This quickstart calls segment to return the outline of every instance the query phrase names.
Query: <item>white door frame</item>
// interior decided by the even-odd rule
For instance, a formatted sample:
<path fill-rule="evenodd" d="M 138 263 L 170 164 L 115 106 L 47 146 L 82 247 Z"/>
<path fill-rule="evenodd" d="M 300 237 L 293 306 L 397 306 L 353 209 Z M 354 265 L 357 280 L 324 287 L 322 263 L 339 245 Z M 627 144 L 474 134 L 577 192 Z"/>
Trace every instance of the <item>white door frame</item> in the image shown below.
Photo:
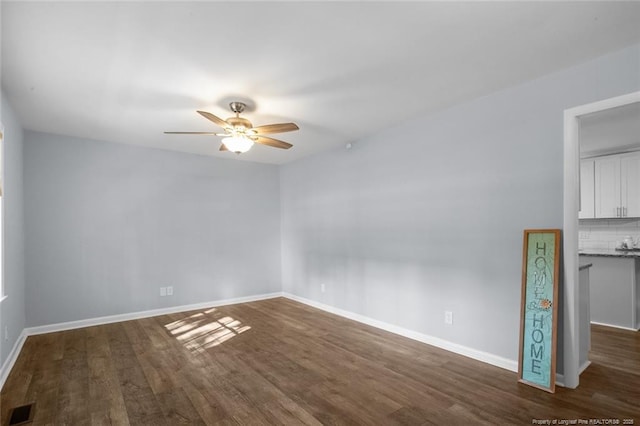
<path fill-rule="evenodd" d="M 4 277 L 5 273 L 4 262 L 5 245 L 4 243 L 6 236 L 4 225 L 5 210 L 4 195 L 5 184 L 4 173 L 5 168 L 4 159 L 4 126 L 0 121 L 0 303 L 5 299 L 5 281 Z"/>
<path fill-rule="evenodd" d="M 564 363 L 564 386 L 570 388 L 576 388 L 579 383 L 579 341 L 580 329 L 578 304 L 579 300 L 578 287 L 579 269 L 578 242 L 579 186 L 579 118 L 584 115 L 630 104 L 640 102 L 640 91 L 564 110 L 564 203 L 563 207 L 564 215 L 563 225 L 564 291 L 563 315 L 564 323 L 563 329 L 564 335 L 563 347 Z"/>

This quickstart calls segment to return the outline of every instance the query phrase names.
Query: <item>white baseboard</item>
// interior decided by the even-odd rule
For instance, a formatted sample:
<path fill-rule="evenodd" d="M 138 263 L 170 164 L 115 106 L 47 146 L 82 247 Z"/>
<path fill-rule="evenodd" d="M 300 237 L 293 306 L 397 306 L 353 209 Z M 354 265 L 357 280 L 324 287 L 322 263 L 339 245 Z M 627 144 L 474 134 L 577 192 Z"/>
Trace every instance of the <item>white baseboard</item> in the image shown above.
<path fill-rule="evenodd" d="M 21 333 L 8 357 L 0 370 L 0 389 L 1 391 L 7 378 L 17 359 L 28 336 L 87 327 L 155 316 L 188 311 L 256 301 L 269 299 L 283 296 L 281 292 L 273 293 L 220 300 L 187 305 L 176 306 L 165 308 L 108 316 L 87 319 L 48 325 L 25 328 Z"/>
<path fill-rule="evenodd" d="M 578 373 L 579 375 L 583 372 L 591 365 L 591 361 L 587 360 L 579 367 Z"/>
<path fill-rule="evenodd" d="M 442 339 L 397 326 L 378 320 L 288 293 L 284 291 L 260 295 L 243 297 L 186 305 L 95 318 L 27 328 L 20 335 L 9 356 L 0 370 L 0 391 L 28 336 L 87 327 L 181 312 L 263 300 L 279 297 L 284 297 L 319 309 L 334 314 L 427 344 L 514 372 L 518 371 L 517 361 L 474 349 Z M 556 384 L 562 386 L 563 379 L 562 375 L 557 375 Z"/>
<path fill-rule="evenodd" d="M 100 317 L 68 322 L 25 328 L 27 336 L 74 329 L 125 321 L 188 311 L 201 309 L 205 309 L 222 306 L 264 300 L 282 296 L 282 292 L 275 292 L 266 294 L 219 300 L 193 304 L 176 306 L 124 314 Z"/>
<path fill-rule="evenodd" d="M 27 334 L 24 329 L 20 334 L 7 358 L 0 369 L 0 389 L 1 391 L 9 374 L 13 367 L 18 357 L 27 338 Z"/>
<path fill-rule="evenodd" d="M 566 387 L 564 383 L 564 376 L 561 374 L 556 374 L 556 384 L 557 386 Z M 578 374 L 579 376 L 588 367 L 592 364 L 591 363 L 588 359 L 579 367 Z"/>
<path fill-rule="evenodd" d="M 589 322 L 594 325 L 598 325 L 603 326 L 615 328 L 632 331 L 640 331 L 640 329 L 638 328 L 628 327 L 610 324 L 606 323 L 602 323 L 593 321 Z"/>
<path fill-rule="evenodd" d="M 381 321 L 362 315 L 328 305 L 289 293 L 284 292 L 283 296 L 290 299 L 322 310 L 337 315 L 359 322 L 381 329 L 452 352 L 514 372 L 518 372 L 518 365 L 517 361 L 509 359 L 454 343 L 435 337 L 404 328 Z"/>

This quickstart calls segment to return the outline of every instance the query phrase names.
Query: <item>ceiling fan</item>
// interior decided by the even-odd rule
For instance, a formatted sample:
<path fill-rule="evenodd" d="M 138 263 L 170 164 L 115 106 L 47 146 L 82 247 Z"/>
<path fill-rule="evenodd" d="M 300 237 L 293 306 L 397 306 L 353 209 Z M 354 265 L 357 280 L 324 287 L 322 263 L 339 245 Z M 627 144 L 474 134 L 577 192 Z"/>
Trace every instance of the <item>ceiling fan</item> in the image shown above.
<path fill-rule="evenodd" d="M 166 134 L 179 134 L 212 135 L 223 137 L 220 151 L 230 151 L 238 154 L 246 152 L 256 143 L 283 149 L 290 149 L 293 145 L 280 140 L 265 136 L 267 134 L 281 133 L 298 130 L 300 128 L 294 123 L 286 123 L 272 124 L 254 127 L 250 121 L 238 116 L 246 109 L 246 104 L 241 102 L 231 102 L 229 105 L 232 112 L 235 113 L 235 117 L 231 117 L 224 120 L 208 112 L 202 111 L 196 111 L 201 115 L 224 129 L 225 133 L 205 132 L 163 132 Z"/>

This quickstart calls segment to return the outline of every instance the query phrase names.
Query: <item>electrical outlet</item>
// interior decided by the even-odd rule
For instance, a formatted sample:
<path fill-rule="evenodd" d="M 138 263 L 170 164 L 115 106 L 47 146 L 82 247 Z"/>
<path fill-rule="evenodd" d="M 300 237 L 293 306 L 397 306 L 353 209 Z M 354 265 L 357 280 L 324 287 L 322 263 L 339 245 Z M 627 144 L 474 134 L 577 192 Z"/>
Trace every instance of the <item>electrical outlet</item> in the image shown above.
<path fill-rule="evenodd" d="M 452 325 L 453 323 L 453 312 L 451 311 L 445 311 L 445 318 L 444 320 L 446 325 Z"/>
<path fill-rule="evenodd" d="M 322 293 L 324 293 L 326 291 L 326 287 L 324 283 L 322 283 L 320 287 Z"/>
<path fill-rule="evenodd" d="M 165 287 L 160 287 L 160 296 L 163 297 L 167 295 L 167 288 Z"/>
<path fill-rule="evenodd" d="M 167 296 L 173 296 L 173 288 L 172 286 L 168 286 L 167 288 L 166 286 L 166 292 Z"/>
<path fill-rule="evenodd" d="M 9 339 L 9 337 L 8 326 L 5 326 L 4 333 L 4 339 L 5 341 Z"/>

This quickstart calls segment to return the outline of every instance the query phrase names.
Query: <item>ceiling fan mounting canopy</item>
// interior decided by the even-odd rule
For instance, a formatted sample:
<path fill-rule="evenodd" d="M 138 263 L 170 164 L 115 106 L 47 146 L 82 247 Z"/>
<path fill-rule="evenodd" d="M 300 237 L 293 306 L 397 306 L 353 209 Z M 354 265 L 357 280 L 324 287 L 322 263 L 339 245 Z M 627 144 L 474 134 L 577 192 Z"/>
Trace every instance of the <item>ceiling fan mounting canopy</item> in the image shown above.
<path fill-rule="evenodd" d="M 205 132 L 165 132 L 165 134 L 193 134 L 223 136 L 221 151 L 231 151 L 239 154 L 247 151 L 256 143 L 283 149 L 288 149 L 293 146 L 286 142 L 262 135 L 267 134 L 279 133 L 298 130 L 300 128 L 294 123 L 282 123 L 259 126 L 254 128 L 250 121 L 238 115 L 246 109 L 246 104 L 242 102 L 236 101 L 229 104 L 231 111 L 236 114 L 235 117 L 231 117 L 224 120 L 206 111 L 196 111 L 201 115 L 217 125 L 224 129 L 225 133 Z"/>
<path fill-rule="evenodd" d="M 239 114 L 243 112 L 246 108 L 246 104 L 242 102 L 236 101 L 235 102 L 231 102 L 229 105 L 232 112 Z"/>

